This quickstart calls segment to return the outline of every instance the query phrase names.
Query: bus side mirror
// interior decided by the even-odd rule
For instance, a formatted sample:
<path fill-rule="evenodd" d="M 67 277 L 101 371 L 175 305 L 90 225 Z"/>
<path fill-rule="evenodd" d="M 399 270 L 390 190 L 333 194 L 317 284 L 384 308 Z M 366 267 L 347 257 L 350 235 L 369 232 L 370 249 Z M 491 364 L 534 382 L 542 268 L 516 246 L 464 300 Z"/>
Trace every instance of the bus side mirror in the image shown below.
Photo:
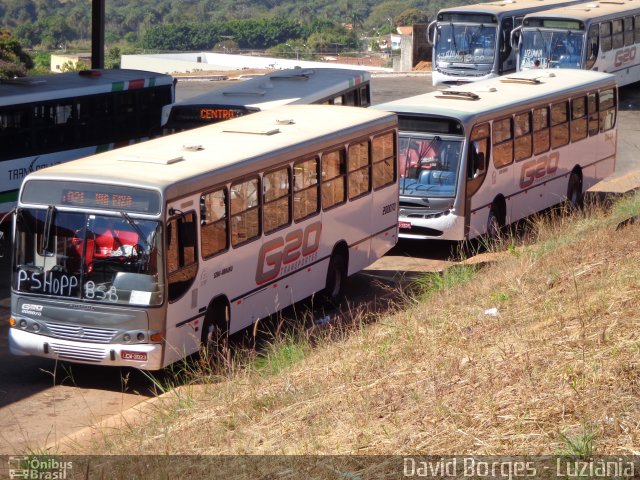
<path fill-rule="evenodd" d="M 0 230 L 0 258 L 4 258 L 5 248 L 5 239 L 4 232 Z"/>
<path fill-rule="evenodd" d="M 478 152 L 476 156 L 474 174 L 474 178 L 476 178 L 486 170 L 485 160 L 485 156 L 484 152 Z"/>
<path fill-rule="evenodd" d="M 426 39 L 430 46 L 434 46 L 435 40 L 436 28 L 437 20 L 433 20 L 428 26 L 426 32 Z"/>
<path fill-rule="evenodd" d="M 510 38 L 510 43 L 512 48 L 514 49 L 518 49 L 521 35 L 520 34 L 521 26 L 517 26 L 511 33 Z"/>
<path fill-rule="evenodd" d="M 485 160 L 485 156 L 484 152 L 473 152 L 470 163 L 469 174 L 469 179 L 475 179 L 484 173 L 486 169 Z"/>

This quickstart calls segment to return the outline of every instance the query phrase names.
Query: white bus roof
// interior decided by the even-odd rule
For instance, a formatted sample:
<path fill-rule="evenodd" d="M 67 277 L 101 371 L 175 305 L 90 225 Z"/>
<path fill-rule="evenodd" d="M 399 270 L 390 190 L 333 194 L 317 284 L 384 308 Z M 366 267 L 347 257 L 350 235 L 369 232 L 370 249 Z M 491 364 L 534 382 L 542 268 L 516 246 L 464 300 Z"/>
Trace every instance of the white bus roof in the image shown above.
<path fill-rule="evenodd" d="M 154 85 L 169 85 L 174 81 L 171 76 L 147 71 L 123 69 L 94 69 L 78 72 L 78 71 L 0 80 L 0 106 L 6 106 L 70 97 L 74 97 L 112 91 L 125 90 L 132 88 L 139 88 L 138 84 L 143 80 L 146 87 Z M 138 82 L 129 86 L 129 82 Z"/>
<path fill-rule="evenodd" d="M 481 116 L 492 115 L 512 109 L 520 109 L 546 98 L 551 100 L 575 89 L 581 90 L 616 85 L 614 75 L 600 72 L 568 69 L 555 69 L 551 70 L 530 70 L 449 88 L 373 106 L 369 109 L 379 109 L 407 115 L 429 115 L 457 119 L 466 124 Z"/>
<path fill-rule="evenodd" d="M 236 84 L 215 90 L 177 102 L 166 107 L 190 105 L 214 105 L 260 107 L 264 109 L 286 104 L 294 104 L 300 100 L 309 103 L 335 93 L 337 88 L 342 84 L 344 89 L 370 80 L 370 74 L 366 71 L 335 68 L 296 68 L 274 72 L 240 81 Z"/>
<path fill-rule="evenodd" d="M 274 155 L 284 162 L 294 155 L 301 157 L 316 151 L 321 143 L 328 146 L 344 142 L 362 130 L 380 129 L 395 126 L 397 122 L 395 114 L 357 107 L 322 105 L 296 105 L 282 107 L 170 135 L 42 169 L 29 174 L 22 186 L 30 180 L 53 179 L 132 186 L 163 191 L 166 197 L 174 198 L 244 175 L 257 172 L 273 163 Z M 215 180 L 211 179 L 211 174 L 216 174 Z"/>
<path fill-rule="evenodd" d="M 640 0 L 622 0 L 618 1 L 601 1 L 582 3 L 564 7 L 551 9 L 526 15 L 525 18 L 565 18 L 584 21 L 618 15 L 622 12 L 628 11 L 633 12 L 634 9 L 640 9 Z"/>
<path fill-rule="evenodd" d="M 437 14 L 446 13 L 484 13 L 499 15 L 508 13 L 513 14 L 520 13 L 532 10 L 541 10 L 571 3 L 576 3 L 583 0 L 502 0 L 500 1 L 488 2 L 441 9 Z"/>

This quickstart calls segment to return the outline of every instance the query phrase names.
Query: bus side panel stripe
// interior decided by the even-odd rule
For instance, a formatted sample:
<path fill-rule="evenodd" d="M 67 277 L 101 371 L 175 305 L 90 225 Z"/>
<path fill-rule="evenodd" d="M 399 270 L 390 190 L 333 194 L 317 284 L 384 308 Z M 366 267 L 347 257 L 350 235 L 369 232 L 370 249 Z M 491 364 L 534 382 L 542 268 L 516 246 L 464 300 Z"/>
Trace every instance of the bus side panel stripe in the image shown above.
<path fill-rule="evenodd" d="M 145 80 L 143 79 L 137 79 L 135 80 L 130 80 L 128 83 L 128 89 L 130 90 L 135 89 L 139 89 L 144 88 L 144 84 Z"/>
<path fill-rule="evenodd" d="M 119 81 L 121 82 L 116 82 L 112 83 L 112 88 L 111 90 L 112 92 L 123 91 L 125 90 L 125 82 L 123 81 Z"/>
<path fill-rule="evenodd" d="M 204 316 L 206 312 L 207 311 L 202 312 L 197 315 L 182 321 L 176 324 L 175 323 L 175 327 L 180 327 L 191 322 L 200 318 L 200 317 L 204 317 Z"/>

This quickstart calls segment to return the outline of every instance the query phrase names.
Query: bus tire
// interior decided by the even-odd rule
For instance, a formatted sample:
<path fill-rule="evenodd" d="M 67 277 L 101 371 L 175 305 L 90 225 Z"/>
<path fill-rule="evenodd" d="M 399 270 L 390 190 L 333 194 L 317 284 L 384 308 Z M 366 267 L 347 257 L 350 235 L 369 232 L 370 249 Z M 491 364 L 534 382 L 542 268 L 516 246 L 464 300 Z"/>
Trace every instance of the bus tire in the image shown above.
<path fill-rule="evenodd" d="M 486 234 L 489 239 L 498 239 L 501 235 L 503 231 L 504 227 L 502 218 L 499 207 L 494 203 L 491 207 L 488 216 L 487 221 Z"/>
<path fill-rule="evenodd" d="M 582 180 L 580 176 L 574 171 L 570 173 L 567 190 L 567 204 L 571 210 L 579 210 L 583 208 L 584 204 L 584 195 L 582 189 Z"/>
<path fill-rule="evenodd" d="M 201 350 L 204 357 L 211 363 L 219 365 L 224 365 L 230 358 L 230 351 L 228 327 L 228 307 L 225 301 L 215 300 L 207 310 L 203 323 L 201 335 Z"/>
<path fill-rule="evenodd" d="M 327 271 L 326 284 L 323 295 L 327 301 L 334 303 L 339 303 L 344 293 L 344 289 L 347 278 L 347 270 L 345 258 L 339 253 L 334 253 L 330 259 L 329 266 Z"/>

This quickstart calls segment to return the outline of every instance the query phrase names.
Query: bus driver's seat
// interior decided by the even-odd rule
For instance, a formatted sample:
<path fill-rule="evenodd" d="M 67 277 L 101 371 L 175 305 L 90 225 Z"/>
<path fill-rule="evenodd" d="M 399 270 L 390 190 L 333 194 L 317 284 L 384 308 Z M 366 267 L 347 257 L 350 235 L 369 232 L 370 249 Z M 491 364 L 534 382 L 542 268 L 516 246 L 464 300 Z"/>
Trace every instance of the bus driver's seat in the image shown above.
<path fill-rule="evenodd" d="M 137 233 L 125 229 L 119 228 L 121 226 L 113 226 L 109 225 L 100 233 L 95 238 L 95 244 L 94 257 L 100 259 L 130 256 L 138 242 L 139 238 Z"/>

